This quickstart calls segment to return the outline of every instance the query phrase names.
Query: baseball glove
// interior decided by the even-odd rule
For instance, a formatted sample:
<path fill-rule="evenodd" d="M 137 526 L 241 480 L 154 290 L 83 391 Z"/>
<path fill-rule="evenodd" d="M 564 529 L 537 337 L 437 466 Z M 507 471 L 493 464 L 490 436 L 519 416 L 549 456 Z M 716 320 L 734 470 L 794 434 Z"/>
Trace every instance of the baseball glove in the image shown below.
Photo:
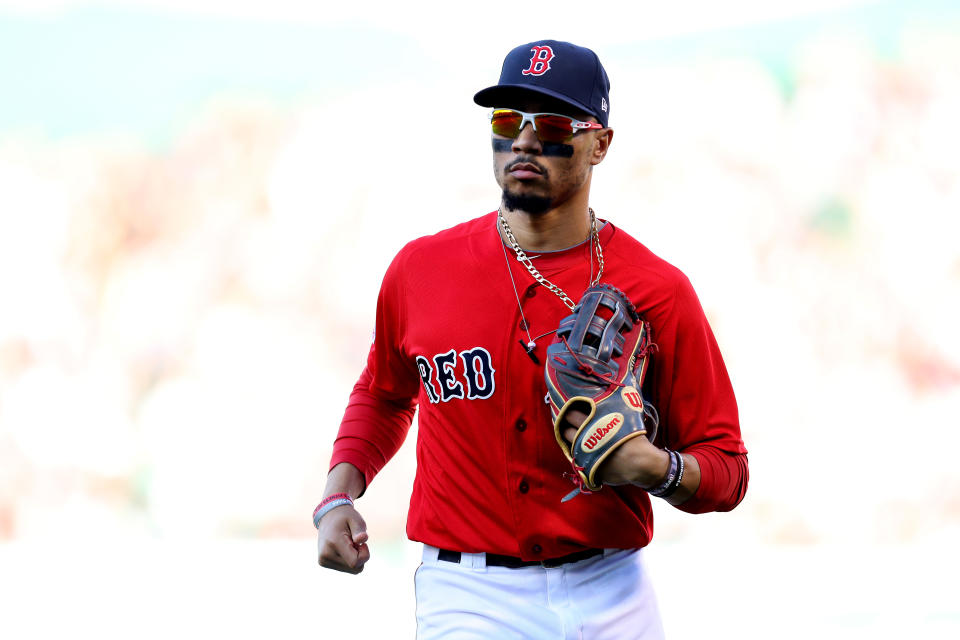
<path fill-rule="evenodd" d="M 554 340 L 547 350 L 545 377 L 548 390 L 547 400 L 553 417 L 556 441 L 573 468 L 572 480 L 579 486 L 562 500 L 568 500 L 581 492 L 593 492 L 603 487 L 597 477 L 598 471 L 606 459 L 619 447 L 632 438 L 644 435 L 653 441 L 659 421 L 655 408 L 643 398 L 641 390 L 649 353 L 657 346 L 651 341 L 649 323 L 642 320 L 631 301 L 618 289 L 606 283 L 589 287 L 572 313 L 561 321 Z M 579 428 L 571 444 L 563 437 L 563 430 L 572 426 L 564 420 L 572 407 L 582 411 L 589 416 Z"/>

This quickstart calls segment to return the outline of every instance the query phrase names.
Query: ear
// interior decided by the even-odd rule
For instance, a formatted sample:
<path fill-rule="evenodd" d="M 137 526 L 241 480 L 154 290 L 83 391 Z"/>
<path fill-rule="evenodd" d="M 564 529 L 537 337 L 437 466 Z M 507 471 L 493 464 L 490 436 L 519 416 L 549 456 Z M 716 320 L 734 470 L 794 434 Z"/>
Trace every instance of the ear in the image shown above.
<path fill-rule="evenodd" d="M 593 148 L 591 154 L 591 165 L 598 165 L 605 157 L 609 149 L 613 136 L 613 129 L 607 128 L 595 134 L 595 138 Z"/>

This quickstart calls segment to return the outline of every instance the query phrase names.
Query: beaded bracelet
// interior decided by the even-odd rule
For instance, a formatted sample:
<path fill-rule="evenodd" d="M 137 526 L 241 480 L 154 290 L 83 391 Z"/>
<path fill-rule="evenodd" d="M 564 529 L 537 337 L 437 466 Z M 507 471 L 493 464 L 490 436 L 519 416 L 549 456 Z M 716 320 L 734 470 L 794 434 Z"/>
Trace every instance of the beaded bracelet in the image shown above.
<path fill-rule="evenodd" d="M 316 508 L 313 514 L 313 521 L 315 528 L 319 528 L 319 521 L 329 511 L 337 507 L 345 505 L 354 505 L 353 501 L 347 493 L 335 493 L 325 498 Z"/>

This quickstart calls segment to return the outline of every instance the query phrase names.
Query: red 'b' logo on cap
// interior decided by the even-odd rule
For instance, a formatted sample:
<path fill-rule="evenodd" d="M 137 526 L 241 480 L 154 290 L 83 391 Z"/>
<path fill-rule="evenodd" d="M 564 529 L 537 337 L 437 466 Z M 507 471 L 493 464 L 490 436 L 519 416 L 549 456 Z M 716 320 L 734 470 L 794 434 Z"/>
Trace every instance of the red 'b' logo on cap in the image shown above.
<path fill-rule="evenodd" d="M 530 67 L 522 71 L 522 75 L 531 75 L 540 76 L 550 69 L 550 62 L 554 56 L 551 46 L 532 46 L 533 55 L 530 61 Z"/>

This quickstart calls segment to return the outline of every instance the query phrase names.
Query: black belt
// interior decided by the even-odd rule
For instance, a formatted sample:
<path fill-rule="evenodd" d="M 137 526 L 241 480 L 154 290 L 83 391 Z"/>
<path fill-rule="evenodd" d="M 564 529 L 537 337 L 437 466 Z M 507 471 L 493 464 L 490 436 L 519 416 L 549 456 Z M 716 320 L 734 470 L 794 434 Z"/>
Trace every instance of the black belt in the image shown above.
<path fill-rule="evenodd" d="M 542 566 L 548 568 L 555 567 L 570 563 L 576 562 L 603 554 L 603 549 L 587 549 L 559 557 L 547 559 L 542 561 L 532 560 L 525 560 L 515 557 L 489 553 L 485 553 L 487 566 L 497 566 L 511 568 L 516 568 L 532 566 Z M 456 563 L 460 563 L 462 552 L 439 549 L 438 560 Z"/>

